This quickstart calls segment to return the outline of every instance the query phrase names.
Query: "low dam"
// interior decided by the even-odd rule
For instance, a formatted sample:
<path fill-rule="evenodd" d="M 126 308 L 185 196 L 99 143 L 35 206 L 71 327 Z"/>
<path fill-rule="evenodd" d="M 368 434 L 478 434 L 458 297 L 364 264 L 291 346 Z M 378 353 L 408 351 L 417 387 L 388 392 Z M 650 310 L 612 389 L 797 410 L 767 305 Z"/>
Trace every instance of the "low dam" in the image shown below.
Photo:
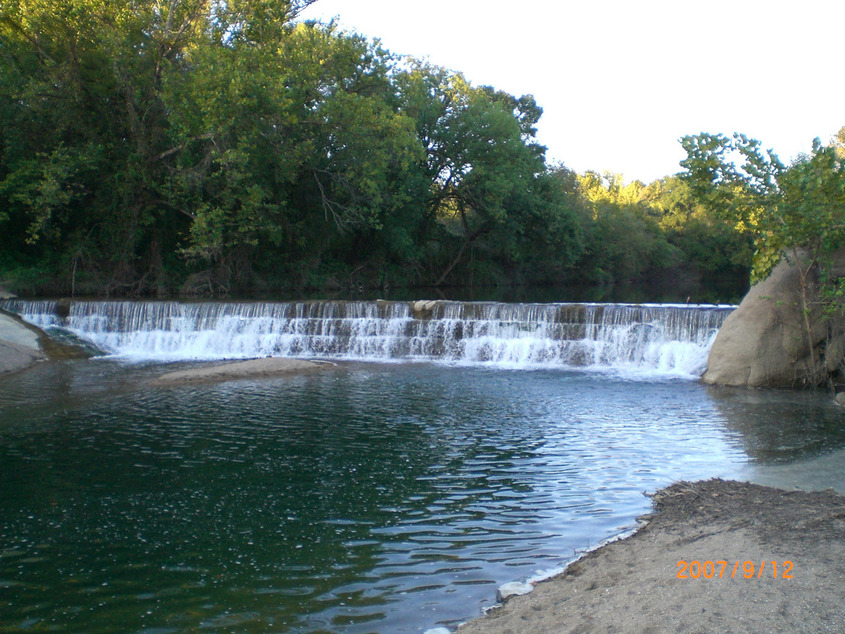
<path fill-rule="evenodd" d="M 64 328 L 102 348 L 107 354 L 146 360 L 204 360 L 274 356 L 330 358 L 373 361 L 442 361 L 460 364 L 481 364 L 505 367 L 615 369 L 651 373 L 699 376 L 704 370 L 707 353 L 718 328 L 734 307 L 730 306 L 638 305 L 614 304 L 515 304 L 436 301 L 394 302 L 387 301 L 359 302 L 314 301 L 306 302 L 213 302 L 201 303 L 105 301 L 76 301 L 64 305 L 54 301 L 6 300 L 2 305 L 42 328 Z"/>

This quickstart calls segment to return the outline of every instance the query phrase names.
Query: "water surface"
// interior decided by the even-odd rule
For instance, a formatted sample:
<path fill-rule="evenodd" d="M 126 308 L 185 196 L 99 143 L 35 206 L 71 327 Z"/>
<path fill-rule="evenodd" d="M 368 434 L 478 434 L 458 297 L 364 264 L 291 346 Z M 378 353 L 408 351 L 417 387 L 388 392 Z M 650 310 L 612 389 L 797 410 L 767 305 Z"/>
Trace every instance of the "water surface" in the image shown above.
<path fill-rule="evenodd" d="M 828 455 L 845 447 L 842 412 L 819 394 L 786 399 L 782 393 L 715 391 L 687 379 L 630 380 L 621 375 L 557 369 L 511 370 L 426 363 L 349 363 L 323 374 L 182 388 L 148 388 L 142 382 L 162 371 L 161 365 L 96 360 L 45 364 L 0 382 L 0 629 L 118 630 L 167 632 L 184 630 L 414 632 L 471 618 L 494 601 L 496 586 L 562 566 L 576 553 L 630 527 L 650 506 L 644 494 L 680 479 L 745 476 L 757 465 L 787 465 Z"/>

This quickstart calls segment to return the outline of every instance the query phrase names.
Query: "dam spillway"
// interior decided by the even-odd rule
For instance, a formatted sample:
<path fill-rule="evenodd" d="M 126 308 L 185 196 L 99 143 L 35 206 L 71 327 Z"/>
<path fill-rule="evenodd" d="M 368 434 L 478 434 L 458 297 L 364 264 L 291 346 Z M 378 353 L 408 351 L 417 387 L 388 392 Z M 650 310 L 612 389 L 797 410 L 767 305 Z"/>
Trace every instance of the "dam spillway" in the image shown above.
<path fill-rule="evenodd" d="M 599 370 L 627 370 L 647 374 L 699 376 L 705 368 L 707 354 L 718 329 L 734 307 L 719 305 L 609 304 L 552 303 L 548 304 L 516 304 L 489 302 L 414 301 L 195 302 L 159 301 L 100 301 L 4 300 L 0 305 L 43 329 L 67 330 L 112 355 L 134 360 L 178 361 L 255 358 L 271 356 L 379 361 L 430 361 L 514 368 L 575 368 Z"/>

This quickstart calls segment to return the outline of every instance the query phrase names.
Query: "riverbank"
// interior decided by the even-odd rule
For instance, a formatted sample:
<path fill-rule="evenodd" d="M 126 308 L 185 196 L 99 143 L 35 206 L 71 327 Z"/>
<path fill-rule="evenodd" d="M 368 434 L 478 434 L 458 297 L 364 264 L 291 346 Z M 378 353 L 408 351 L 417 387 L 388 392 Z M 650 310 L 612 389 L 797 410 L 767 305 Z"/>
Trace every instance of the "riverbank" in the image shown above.
<path fill-rule="evenodd" d="M 538 585 L 530 594 L 513 598 L 481 618 L 460 626 L 458 634 L 569 632 L 611 632 L 776 631 L 835 632 L 845 623 L 842 580 L 845 576 L 845 498 L 830 491 L 816 492 L 791 491 L 719 479 L 693 483 L 679 482 L 653 495 L 654 512 L 633 536 L 600 547 L 569 566 L 564 573 Z"/>

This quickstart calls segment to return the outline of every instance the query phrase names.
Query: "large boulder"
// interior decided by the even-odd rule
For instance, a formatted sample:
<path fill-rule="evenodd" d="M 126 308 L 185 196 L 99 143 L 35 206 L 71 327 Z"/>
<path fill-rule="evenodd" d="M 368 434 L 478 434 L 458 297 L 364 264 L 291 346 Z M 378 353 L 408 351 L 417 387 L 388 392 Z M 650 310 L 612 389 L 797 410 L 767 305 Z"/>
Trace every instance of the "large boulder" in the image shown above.
<path fill-rule="evenodd" d="M 5 341 L 0 339 L 0 375 L 15 372 L 26 368 L 38 361 L 42 360 L 46 357 L 39 350 Z"/>
<path fill-rule="evenodd" d="M 11 373 L 25 368 L 46 357 L 41 348 L 38 334 L 16 316 L 0 311 L 0 374 Z"/>
<path fill-rule="evenodd" d="M 816 307 L 809 315 L 811 327 L 808 335 L 802 308 L 802 287 L 799 265 L 807 255 L 800 252 L 790 252 L 790 256 L 779 263 L 768 278 L 752 287 L 737 309 L 724 322 L 710 351 L 707 369 L 701 380 L 709 384 L 757 387 L 795 387 L 817 384 L 838 373 L 842 359 L 843 338 L 841 324 L 835 324 Z M 809 298 L 812 304 L 815 299 L 811 285 Z M 845 262 L 845 258 L 837 257 L 835 264 Z M 834 272 L 839 273 L 840 266 L 834 265 Z"/>
<path fill-rule="evenodd" d="M 39 361 L 47 359 L 63 359 L 86 358 L 96 353 L 82 342 L 70 341 L 58 341 L 50 338 L 40 329 L 23 321 L 18 315 L 11 313 L 0 308 L 0 375 L 12 373 L 26 368 Z"/>

